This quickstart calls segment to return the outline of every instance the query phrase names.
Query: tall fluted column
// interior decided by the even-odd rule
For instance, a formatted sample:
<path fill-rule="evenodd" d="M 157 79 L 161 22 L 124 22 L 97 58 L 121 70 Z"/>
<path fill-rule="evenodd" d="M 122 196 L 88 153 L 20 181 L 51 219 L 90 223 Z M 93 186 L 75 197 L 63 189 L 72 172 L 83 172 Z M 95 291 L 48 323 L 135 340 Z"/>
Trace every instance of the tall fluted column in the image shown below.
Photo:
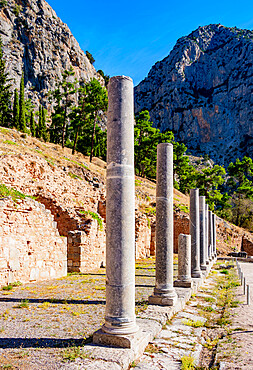
<path fill-rule="evenodd" d="M 190 224 L 191 246 L 191 269 L 192 277 L 199 278 L 202 276 L 200 268 L 200 236 L 199 229 L 200 231 L 199 224 L 199 189 L 191 189 L 190 192 Z"/>
<path fill-rule="evenodd" d="M 154 294 L 148 298 L 151 304 L 166 305 L 174 305 L 177 300 L 177 295 L 173 286 L 173 228 L 174 224 L 173 213 L 173 145 L 169 143 L 160 143 L 157 148 L 157 172 L 156 195 L 156 280 Z"/>

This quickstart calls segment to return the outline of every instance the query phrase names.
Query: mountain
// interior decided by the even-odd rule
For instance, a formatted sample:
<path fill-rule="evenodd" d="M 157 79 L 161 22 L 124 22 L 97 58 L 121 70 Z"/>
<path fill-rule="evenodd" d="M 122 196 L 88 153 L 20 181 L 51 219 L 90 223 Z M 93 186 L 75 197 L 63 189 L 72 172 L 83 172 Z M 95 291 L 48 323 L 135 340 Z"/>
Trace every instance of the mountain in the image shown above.
<path fill-rule="evenodd" d="M 23 70 L 24 72 L 26 94 L 26 98 L 31 98 L 33 102 L 37 104 L 40 100 L 44 100 L 46 95 L 49 90 L 54 89 L 57 79 L 61 77 L 62 72 L 72 66 L 75 71 L 75 78 L 80 79 L 89 80 L 94 77 L 102 81 L 101 77 L 90 62 L 67 26 L 57 16 L 55 12 L 45 0 L 8 0 L 7 5 L 1 5 L 4 1 L 0 2 L 0 35 L 3 43 L 3 52 L 6 63 L 7 70 L 14 86 L 18 88 Z"/>
<path fill-rule="evenodd" d="M 189 35 L 178 40 L 175 46 L 168 56 L 154 65 L 147 76 L 135 89 L 135 109 L 137 113 L 143 109 L 148 109 L 155 126 L 163 130 L 173 130 L 176 140 L 186 144 L 190 151 L 196 155 L 207 154 L 216 162 L 226 165 L 230 162 L 245 155 L 253 157 L 253 31 L 225 27 L 219 24 L 213 24 L 204 27 L 200 27 Z"/>

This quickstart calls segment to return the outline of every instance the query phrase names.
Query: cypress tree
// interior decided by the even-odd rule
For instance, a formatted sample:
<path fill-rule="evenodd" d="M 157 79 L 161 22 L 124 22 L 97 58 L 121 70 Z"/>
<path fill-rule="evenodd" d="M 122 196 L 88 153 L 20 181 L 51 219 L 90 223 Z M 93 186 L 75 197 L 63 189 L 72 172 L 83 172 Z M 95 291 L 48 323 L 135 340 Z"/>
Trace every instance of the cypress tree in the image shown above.
<path fill-rule="evenodd" d="M 19 129 L 19 98 L 18 91 L 16 88 L 14 92 L 14 96 L 13 113 L 13 127 Z"/>
<path fill-rule="evenodd" d="M 22 74 L 22 77 L 20 83 L 20 89 L 19 106 L 19 130 L 23 132 L 27 131 L 26 130 L 25 110 L 24 90 L 24 74 Z"/>
<path fill-rule="evenodd" d="M 42 119 L 42 131 L 41 135 L 44 141 L 47 141 L 48 139 L 48 134 L 47 130 L 46 121 L 47 110 L 42 107 L 41 109 Z"/>
<path fill-rule="evenodd" d="M 40 104 L 39 109 L 39 121 L 36 127 L 36 138 L 41 138 L 42 134 L 42 108 Z"/>
<path fill-rule="evenodd" d="M 5 126 L 10 126 L 11 124 L 12 115 L 11 106 L 11 98 L 12 94 L 10 90 L 11 85 L 8 83 L 10 80 L 8 77 L 8 73 L 6 73 L 5 68 L 5 62 L 3 58 L 2 45 L 2 41 L 0 37 L 0 125 Z"/>
<path fill-rule="evenodd" d="M 35 125 L 34 117 L 34 113 L 35 112 L 31 111 L 30 120 L 30 129 L 32 137 L 35 137 L 36 132 Z"/>

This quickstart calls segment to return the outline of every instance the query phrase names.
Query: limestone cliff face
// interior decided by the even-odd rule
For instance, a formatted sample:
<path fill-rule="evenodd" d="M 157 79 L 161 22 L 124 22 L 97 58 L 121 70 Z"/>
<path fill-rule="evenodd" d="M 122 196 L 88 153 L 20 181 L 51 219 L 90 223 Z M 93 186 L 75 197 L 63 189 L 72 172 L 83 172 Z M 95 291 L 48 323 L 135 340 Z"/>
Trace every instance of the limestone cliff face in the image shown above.
<path fill-rule="evenodd" d="M 135 89 L 135 107 L 136 113 L 144 108 L 149 110 L 154 124 L 162 130 L 172 130 L 177 140 L 185 143 L 192 152 L 198 155 L 207 153 L 218 163 L 227 165 L 231 160 L 246 155 L 253 157 L 253 32 L 234 28 L 227 28 L 221 25 L 210 25 L 204 27 L 200 27 L 189 35 L 179 39 L 170 54 L 164 59 L 156 63 L 151 69 L 148 75 Z"/>
<path fill-rule="evenodd" d="M 57 80 L 65 69 L 73 66 L 78 80 L 82 78 L 88 80 L 94 77 L 101 80 L 95 69 L 91 64 L 82 50 L 66 24 L 59 19 L 54 11 L 45 0 L 8 0 L 6 8 L 0 9 L 0 33 L 3 43 L 3 51 L 6 62 L 7 70 L 13 80 L 14 87 L 19 87 L 22 70 L 24 70 L 26 94 L 27 98 L 31 98 L 36 104 L 40 100 L 45 98 L 48 91 L 54 88 Z"/>

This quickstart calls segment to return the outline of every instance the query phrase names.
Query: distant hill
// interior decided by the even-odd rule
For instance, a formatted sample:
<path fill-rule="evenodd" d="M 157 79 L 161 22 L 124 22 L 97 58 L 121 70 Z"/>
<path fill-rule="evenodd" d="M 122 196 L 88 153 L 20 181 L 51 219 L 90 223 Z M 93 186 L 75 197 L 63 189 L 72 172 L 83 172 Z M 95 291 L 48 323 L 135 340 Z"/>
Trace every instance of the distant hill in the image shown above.
<path fill-rule="evenodd" d="M 72 66 L 76 73 L 75 78 L 80 79 L 89 80 L 94 77 L 102 81 L 102 79 L 88 59 L 69 29 L 57 16 L 55 12 L 45 0 L 8 0 L 6 6 L 0 5 L 0 35 L 2 39 L 4 59 L 6 60 L 6 66 L 10 76 L 13 80 L 13 88 L 19 87 L 22 71 L 24 71 L 26 94 L 26 98 L 31 98 L 33 102 L 37 105 L 40 100 L 44 101 L 47 92 L 55 87 L 57 79 L 61 77 L 62 72 Z"/>
<path fill-rule="evenodd" d="M 149 110 L 154 125 L 163 131 L 170 130 L 174 132 L 176 140 L 184 142 L 192 153 L 196 155 L 207 154 L 217 163 L 226 165 L 230 162 L 245 155 L 253 157 L 253 31 L 225 27 L 219 24 L 213 24 L 204 27 L 200 27 L 187 36 L 180 38 L 168 56 L 154 65 L 147 76 L 135 89 L 135 109 L 137 113 L 144 108 Z"/>

